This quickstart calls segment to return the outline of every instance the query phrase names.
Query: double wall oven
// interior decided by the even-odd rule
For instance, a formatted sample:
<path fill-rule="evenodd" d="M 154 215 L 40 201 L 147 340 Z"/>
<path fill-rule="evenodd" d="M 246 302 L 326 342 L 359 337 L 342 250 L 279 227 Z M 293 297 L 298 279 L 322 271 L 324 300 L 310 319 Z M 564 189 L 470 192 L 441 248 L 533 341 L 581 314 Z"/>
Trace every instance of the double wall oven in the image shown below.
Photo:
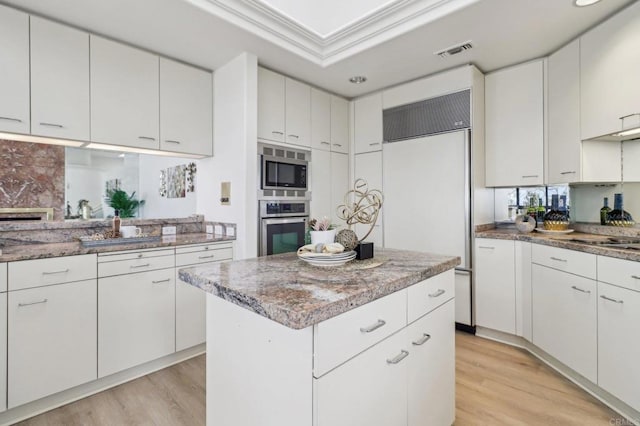
<path fill-rule="evenodd" d="M 308 164 L 310 157 L 310 152 L 284 147 L 259 144 L 260 166 L 258 199 L 259 197 L 259 244 L 258 251 L 260 256 L 292 252 L 296 251 L 300 246 L 304 245 L 309 217 L 309 196 L 307 178 Z"/>

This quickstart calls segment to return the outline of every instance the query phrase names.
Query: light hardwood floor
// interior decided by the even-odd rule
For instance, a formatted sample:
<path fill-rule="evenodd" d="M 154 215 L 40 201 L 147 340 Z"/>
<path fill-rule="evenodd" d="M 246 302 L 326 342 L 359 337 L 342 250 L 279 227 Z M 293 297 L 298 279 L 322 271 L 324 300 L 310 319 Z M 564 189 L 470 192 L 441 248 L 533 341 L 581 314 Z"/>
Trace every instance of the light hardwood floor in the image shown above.
<path fill-rule="evenodd" d="M 626 425 L 615 413 L 525 351 L 463 333 L 456 333 L 456 426 L 505 425 Z M 56 425 L 204 425 L 205 413 L 205 357 L 203 355 L 30 419 L 19 424 L 28 426 Z"/>

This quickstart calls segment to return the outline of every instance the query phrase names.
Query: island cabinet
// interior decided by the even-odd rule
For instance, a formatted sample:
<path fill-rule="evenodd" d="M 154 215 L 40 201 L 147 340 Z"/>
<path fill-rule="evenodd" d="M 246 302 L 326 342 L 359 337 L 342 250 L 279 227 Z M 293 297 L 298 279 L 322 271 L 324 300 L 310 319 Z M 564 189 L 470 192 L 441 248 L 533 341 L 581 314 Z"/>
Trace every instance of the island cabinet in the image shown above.
<path fill-rule="evenodd" d="M 29 108 L 30 104 L 29 81 L 29 16 L 25 13 L 0 5 L 0 91 L 2 98 L 0 105 L 0 131 L 3 131 L 28 134 L 30 130 L 30 113 Z"/>
<path fill-rule="evenodd" d="M 7 292 L 7 263 L 0 263 L 0 412 L 6 411 L 7 389 Z"/>

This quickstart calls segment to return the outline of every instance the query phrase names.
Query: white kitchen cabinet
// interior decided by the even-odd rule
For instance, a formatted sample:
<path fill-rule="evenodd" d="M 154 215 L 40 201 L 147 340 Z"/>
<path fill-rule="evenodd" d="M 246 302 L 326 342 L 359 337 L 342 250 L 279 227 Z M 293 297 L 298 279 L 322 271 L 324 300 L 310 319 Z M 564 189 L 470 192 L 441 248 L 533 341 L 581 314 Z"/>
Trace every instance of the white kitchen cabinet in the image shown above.
<path fill-rule="evenodd" d="M 622 142 L 622 160 L 623 174 L 624 182 L 640 182 L 640 140 L 633 140 L 631 141 L 626 141 Z"/>
<path fill-rule="evenodd" d="M 362 98 L 354 100 L 354 122 L 355 154 L 382 150 L 383 132 L 382 91 Z"/>
<path fill-rule="evenodd" d="M 543 170 L 544 126 L 544 107 L 543 60 L 537 60 L 488 74 L 485 78 L 485 103 L 486 125 L 485 135 L 486 187 L 543 185 L 544 176 Z"/>
<path fill-rule="evenodd" d="M 371 152 L 355 155 L 354 181 L 361 178 L 366 180 L 369 189 L 375 189 L 383 191 L 382 167 L 382 151 Z M 378 219 L 371 233 L 365 241 L 373 242 L 375 246 L 383 247 L 383 213 L 384 209 L 381 209 Z M 370 228 L 370 225 L 355 224 L 355 231 L 359 238 L 363 238 Z"/>
<path fill-rule="evenodd" d="M 329 151 L 331 150 L 331 139 L 332 129 L 331 125 L 332 113 L 331 109 L 332 105 L 332 96 L 327 93 L 311 87 L 311 147 L 315 149 Z"/>
<path fill-rule="evenodd" d="M 547 184 L 559 184 L 577 182 L 581 182 L 581 152 L 580 117 L 580 40 L 576 39 L 548 57 L 548 149 L 546 153 L 548 163 Z"/>
<path fill-rule="evenodd" d="M 640 322 L 640 293 L 604 283 L 598 281 L 598 385 L 635 409 L 640 411 L 640 394 L 637 389 L 640 382 L 640 367 L 637 362 L 640 357 L 640 344 L 637 339 L 630 337 L 637 335 L 637 326 Z"/>
<path fill-rule="evenodd" d="M 0 292 L 6 292 L 8 287 L 7 282 L 7 275 L 8 277 L 7 268 L 7 263 L 0 263 Z"/>
<path fill-rule="evenodd" d="M 594 383 L 597 383 L 597 290 L 596 281 L 533 263 L 532 268 L 532 321 L 533 343 L 546 352 Z"/>
<path fill-rule="evenodd" d="M 286 136 L 285 141 L 291 144 L 309 147 L 311 144 L 311 88 L 307 85 L 287 77 L 285 80 L 285 105 L 286 109 L 285 120 Z"/>
<path fill-rule="evenodd" d="M 97 278 L 96 271 L 96 254 L 87 254 L 80 255 L 18 261 L 8 263 L 8 289 L 12 291 L 17 290 L 69 282 L 93 279 Z"/>
<path fill-rule="evenodd" d="M 586 33 L 580 38 L 581 106 L 581 139 L 589 139 L 620 131 L 623 127 L 637 126 L 640 122 L 640 116 L 630 117 L 623 121 L 621 117 L 640 112 L 640 82 L 638 78 L 640 71 L 640 51 L 637 47 L 640 43 L 640 3 L 636 2 Z"/>
<path fill-rule="evenodd" d="M 454 328 L 455 301 L 450 301 L 407 327 L 407 336 L 409 340 L 407 344 L 410 355 L 407 360 L 408 364 L 408 371 L 413 373 L 408 375 L 408 426 L 449 425 L 454 424 L 455 416 L 455 400 L 449 396 L 455 394 L 455 334 L 450 331 Z"/>
<path fill-rule="evenodd" d="M 314 381 L 314 391 L 316 414 L 314 426 L 346 426 L 361 425 L 374 426 L 407 425 L 407 398 L 408 390 L 407 383 L 409 350 L 407 330 L 403 329 L 324 376 Z"/>
<path fill-rule="evenodd" d="M 621 182 L 621 161 L 620 142 L 592 140 L 594 141 L 582 141 L 582 182 L 592 182 L 596 183 L 605 182 Z"/>
<path fill-rule="evenodd" d="M 103 377 L 175 352 L 175 271 L 172 263 L 171 268 L 102 278 L 98 279 L 98 377 Z"/>
<path fill-rule="evenodd" d="M 532 290 L 531 275 L 532 243 L 523 241 L 514 241 L 515 245 L 515 287 L 516 291 L 515 295 L 516 331 L 516 335 L 521 336 L 531 342 L 532 340 Z"/>
<path fill-rule="evenodd" d="M 8 292 L 8 407 L 13 408 L 52 394 L 96 379 L 97 347 L 97 326 L 96 279 Z"/>
<path fill-rule="evenodd" d="M 7 410 L 7 293 L 5 292 L 0 293 L 0 412 Z"/>
<path fill-rule="evenodd" d="M 631 261 L 603 256 L 597 256 L 598 281 L 608 283 L 638 292 L 640 292 L 640 262 Z"/>
<path fill-rule="evenodd" d="M 337 206 L 344 204 L 344 198 L 348 190 L 351 189 L 349 183 L 349 158 L 347 154 L 331 152 L 331 169 L 330 173 L 331 187 L 331 213 L 332 223 L 342 226 L 344 226 L 345 222 L 337 217 Z"/>
<path fill-rule="evenodd" d="M 285 77 L 272 71 L 259 67 L 258 70 L 258 125 L 257 134 L 259 139 L 281 142 L 285 142 Z"/>
<path fill-rule="evenodd" d="M 513 240 L 504 240 L 477 238 L 475 242 L 475 291 L 476 325 L 516 335 L 516 287 L 515 264 L 515 246 Z"/>
<path fill-rule="evenodd" d="M 168 151 L 209 156 L 213 155 L 213 80 L 212 73 L 165 58 L 160 58 L 160 149 Z"/>
<path fill-rule="evenodd" d="M 156 55 L 96 36 L 90 35 L 91 125 L 91 141 L 149 149 L 159 149 L 159 59 Z"/>
<path fill-rule="evenodd" d="M 89 141 L 90 135 L 89 34 L 36 16 L 31 16 L 30 22 L 31 94 L 31 133 L 37 135 Z"/>
<path fill-rule="evenodd" d="M 0 5 L 0 91 L 2 98 L 0 105 L 0 131 L 28 134 L 30 130 L 30 98 L 29 75 L 30 68 L 29 61 L 29 16 L 25 13 Z"/>
<path fill-rule="evenodd" d="M 325 216 L 330 217 L 334 216 L 335 207 L 332 203 L 331 188 L 332 190 L 331 163 L 332 152 L 316 149 L 312 149 L 311 161 L 309 165 L 311 199 L 310 204 L 310 217 L 320 219 Z"/>
<path fill-rule="evenodd" d="M 345 99 L 332 95 L 331 96 L 331 150 L 335 152 L 349 153 L 349 102 Z"/>

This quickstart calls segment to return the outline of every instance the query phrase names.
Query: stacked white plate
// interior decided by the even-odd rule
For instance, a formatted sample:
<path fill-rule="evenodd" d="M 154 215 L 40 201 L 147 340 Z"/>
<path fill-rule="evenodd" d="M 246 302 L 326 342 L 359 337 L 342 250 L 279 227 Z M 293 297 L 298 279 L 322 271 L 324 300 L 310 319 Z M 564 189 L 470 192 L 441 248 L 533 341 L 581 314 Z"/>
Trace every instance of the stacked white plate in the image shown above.
<path fill-rule="evenodd" d="M 335 253 L 337 254 L 321 253 L 307 253 L 299 254 L 298 258 L 312 265 L 317 266 L 333 267 L 342 265 L 354 259 L 357 255 L 355 251 L 347 251 L 349 252 Z"/>

